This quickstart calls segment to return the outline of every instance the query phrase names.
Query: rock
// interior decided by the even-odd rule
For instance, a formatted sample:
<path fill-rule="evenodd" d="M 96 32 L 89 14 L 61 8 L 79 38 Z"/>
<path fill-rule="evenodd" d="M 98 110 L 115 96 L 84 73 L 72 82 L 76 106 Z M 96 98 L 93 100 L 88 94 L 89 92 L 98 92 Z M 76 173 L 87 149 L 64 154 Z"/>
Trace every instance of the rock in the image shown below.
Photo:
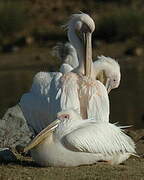
<path fill-rule="evenodd" d="M 3 117 L 1 121 L 0 119 L 0 147 L 14 147 L 20 144 L 21 145 L 25 146 L 26 145 L 30 142 L 32 134 L 29 129 L 28 127 L 25 119 L 19 105 L 17 105 L 13 107 L 8 109 L 4 116 Z"/>
<path fill-rule="evenodd" d="M 140 140 L 143 139 L 144 135 L 144 129 L 138 129 L 136 130 L 128 130 L 126 131 L 129 136 L 133 138 L 133 139 L 136 143 Z"/>
<path fill-rule="evenodd" d="M 18 144 L 20 145 L 18 145 L 15 147 L 16 151 L 20 154 L 22 154 L 25 146 Z"/>
<path fill-rule="evenodd" d="M 0 148 L 0 162 L 2 163 L 13 162 L 17 161 L 17 159 L 13 152 L 8 148 Z"/>
<path fill-rule="evenodd" d="M 136 144 L 136 152 L 139 154 L 137 155 L 141 155 L 144 156 L 144 140 L 140 139 L 142 140 L 139 140 Z"/>
<path fill-rule="evenodd" d="M 137 56 L 143 56 L 144 52 L 143 48 L 139 47 L 137 48 L 135 48 L 134 54 Z"/>
<path fill-rule="evenodd" d="M 26 146 L 18 145 L 17 145 L 14 150 L 16 150 L 13 152 L 17 151 L 15 152 L 18 153 L 25 157 L 31 157 L 31 155 L 30 151 L 24 152 L 23 151 L 25 147 Z"/>
<path fill-rule="evenodd" d="M 134 141 L 136 145 L 136 151 L 138 154 L 139 155 L 144 155 L 144 129 L 138 129 L 136 130 L 128 130 L 127 133 L 131 138 L 132 136 L 132 138 Z"/>

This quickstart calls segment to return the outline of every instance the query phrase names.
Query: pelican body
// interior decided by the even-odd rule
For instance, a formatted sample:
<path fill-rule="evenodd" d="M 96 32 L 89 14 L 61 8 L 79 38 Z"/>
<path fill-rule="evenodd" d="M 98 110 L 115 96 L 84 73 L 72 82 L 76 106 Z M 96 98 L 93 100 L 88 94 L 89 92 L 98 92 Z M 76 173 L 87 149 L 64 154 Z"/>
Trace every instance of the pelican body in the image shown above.
<path fill-rule="evenodd" d="M 119 86 L 121 77 L 120 68 L 119 64 L 118 63 L 115 59 L 101 55 L 102 56 L 98 56 L 96 60 L 95 59 L 93 63 L 94 67 L 95 79 L 96 79 L 103 83 L 105 86 L 108 92 L 108 93 L 113 89 L 117 88 Z M 78 60 L 75 48 L 69 43 L 68 42 L 64 44 L 62 43 L 57 43 L 57 44 L 53 49 L 53 55 L 56 56 L 61 60 L 62 64 L 60 68 L 60 72 L 61 72 L 64 74 L 69 73 L 67 72 L 73 71 L 74 68 L 78 67 Z"/>
<path fill-rule="evenodd" d="M 109 101 L 107 92 L 105 86 L 99 81 L 95 79 L 94 66 L 92 59 L 91 39 L 95 26 L 93 19 L 87 14 L 82 13 L 72 15 L 67 25 L 68 32 L 68 36 L 69 40 L 73 46 L 76 50 L 79 64 L 73 71 L 65 74 L 58 72 L 53 73 L 51 72 L 41 72 L 36 75 L 33 82 L 30 92 L 23 95 L 20 101 L 20 105 L 28 124 L 34 135 L 38 133 L 49 124 L 56 119 L 56 114 L 60 111 L 67 109 L 75 109 L 79 113 L 80 113 L 83 119 L 91 118 L 100 119 L 107 122 L 109 121 Z"/>
<path fill-rule="evenodd" d="M 130 155 L 135 154 L 135 147 L 134 143 L 131 138 L 126 135 L 121 129 L 113 124 L 106 122 L 96 121 L 92 119 L 83 120 L 79 114 L 74 110 L 68 110 L 58 113 L 57 118 L 59 118 L 47 127 L 39 134 L 33 140 L 24 150 L 25 151 L 31 150 L 31 153 L 33 160 L 42 166 L 53 166 L 66 167 L 83 165 L 96 163 L 100 161 L 105 161 L 111 164 L 117 164 L 121 163 L 127 159 L 128 159 Z"/>

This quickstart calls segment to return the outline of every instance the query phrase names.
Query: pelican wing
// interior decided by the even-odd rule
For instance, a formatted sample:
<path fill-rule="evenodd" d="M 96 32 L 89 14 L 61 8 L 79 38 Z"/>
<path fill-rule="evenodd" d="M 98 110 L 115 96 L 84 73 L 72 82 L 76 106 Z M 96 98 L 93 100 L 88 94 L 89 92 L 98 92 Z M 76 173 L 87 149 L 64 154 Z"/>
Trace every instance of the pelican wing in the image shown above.
<path fill-rule="evenodd" d="M 63 63 L 60 68 L 60 72 L 63 72 L 61 73 L 65 74 L 73 70 L 73 67 L 71 65 L 64 63 Z"/>
<path fill-rule="evenodd" d="M 87 109 L 88 114 L 88 118 L 94 118 L 98 121 L 105 122 L 103 121 L 108 122 L 109 122 L 109 100 L 108 95 L 106 89 L 102 83 L 98 81 L 95 81 L 95 85 L 89 88 L 89 95 L 88 93 L 89 99 L 89 103 Z"/>
<path fill-rule="evenodd" d="M 71 72 L 66 74 L 61 78 L 61 93 L 59 97 L 60 97 L 60 104 L 61 110 L 72 109 L 78 110 L 77 111 L 79 114 L 80 112 L 80 104 L 78 90 L 78 85 L 77 80 L 78 82 L 78 78 L 77 74 Z"/>
<path fill-rule="evenodd" d="M 68 43 L 63 44 L 65 43 L 57 43 L 57 44 L 53 49 L 53 55 L 57 57 L 65 64 L 69 65 L 72 69 L 77 67 L 79 63 L 78 61 L 77 54 L 75 49 L 71 44 L 67 42 Z"/>
<path fill-rule="evenodd" d="M 122 130 L 118 127 L 113 124 L 107 123 L 86 123 L 84 127 L 80 127 L 64 137 L 63 140 L 63 144 L 69 149 L 75 151 L 82 152 L 99 153 L 108 154 L 110 155 L 114 153 L 125 153 L 123 152 L 135 153 L 135 147 L 134 143 L 131 138 L 124 134 Z"/>
<path fill-rule="evenodd" d="M 30 129 L 32 130 L 33 134 L 37 134 L 38 133 L 55 119 L 56 113 L 59 112 L 59 98 L 55 98 L 59 92 L 59 80 L 62 75 L 61 73 L 55 72 L 45 73 L 47 72 L 41 72 L 37 74 L 36 74 L 34 78 L 31 90 L 27 93 L 23 95 L 20 101 L 20 105 L 24 115 L 26 119 Z"/>

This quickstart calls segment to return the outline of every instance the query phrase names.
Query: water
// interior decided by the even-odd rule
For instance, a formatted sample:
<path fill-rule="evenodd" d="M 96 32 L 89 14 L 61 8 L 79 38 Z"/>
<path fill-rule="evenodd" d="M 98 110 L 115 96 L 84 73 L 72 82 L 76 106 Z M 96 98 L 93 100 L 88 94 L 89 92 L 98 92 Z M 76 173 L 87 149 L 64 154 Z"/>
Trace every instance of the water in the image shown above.
<path fill-rule="evenodd" d="M 32 82 L 32 78 L 36 71 L 32 70 L 23 70 L 19 71 L 17 70 L 14 70 L 10 71 L 1 71 L 0 74 L 0 85 L 1 83 L 0 90 L 0 116 L 2 116 L 5 111 L 6 111 L 8 107 L 10 107 L 14 105 L 18 102 L 20 98 L 23 93 L 27 92 L 30 87 L 30 85 Z"/>
<path fill-rule="evenodd" d="M 139 64 L 139 66 L 135 66 L 130 64 L 130 66 L 127 65 L 127 61 L 121 64 L 121 66 L 122 80 L 119 88 L 114 90 L 110 92 L 110 103 L 111 107 L 110 114 L 110 121 L 113 122 L 118 122 L 122 125 L 134 125 L 134 127 L 139 128 L 140 128 L 144 127 L 144 120 L 142 120 L 144 117 L 144 66 L 143 64 Z M 24 69 L 4 70 L 0 72 L 0 113 L 1 117 L 8 107 L 10 107 L 18 103 L 20 98 L 22 94 L 28 91 L 31 85 L 33 76 L 36 72 L 40 71 L 40 68 L 28 68 Z"/>
<path fill-rule="evenodd" d="M 134 68 L 126 68 L 122 69 L 122 78 L 121 83 L 119 88 L 112 91 L 110 95 L 110 99 L 111 109 L 110 119 L 114 122 L 120 122 L 120 124 L 125 125 L 125 124 L 130 125 L 134 125 L 134 127 L 140 128 L 144 127 L 144 120 L 142 120 L 144 115 L 144 82 L 143 84 L 144 71 L 140 71 Z"/>

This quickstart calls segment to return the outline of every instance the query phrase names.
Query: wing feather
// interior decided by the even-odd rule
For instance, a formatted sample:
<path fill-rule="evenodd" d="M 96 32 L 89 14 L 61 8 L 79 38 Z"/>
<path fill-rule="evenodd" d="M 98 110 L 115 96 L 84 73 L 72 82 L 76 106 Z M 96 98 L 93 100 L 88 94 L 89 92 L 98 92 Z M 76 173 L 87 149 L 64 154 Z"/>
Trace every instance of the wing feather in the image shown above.
<path fill-rule="evenodd" d="M 55 119 L 56 113 L 59 112 L 60 107 L 58 106 L 59 102 L 59 98 L 56 98 L 57 95 L 59 91 L 59 80 L 62 75 L 61 73 L 55 72 L 45 73 L 47 72 L 41 72 L 37 74 L 36 74 L 34 78 L 31 90 L 27 93 L 23 95 L 20 101 L 20 105 L 24 115 L 30 128 L 34 134 L 37 134 L 38 133 Z"/>
<path fill-rule="evenodd" d="M 76 51 L 74 47 L 68 42 L 67 43 L 63 44 L 65 43 L 57 43 L 57 44 L 53 49 L 53 55 L 58 57 L 62 62 L 63 63 L 69 65 L 73 68 L 76 68 L 78 65 L 79 64 Z"/>
<path fill-rule="evenodd" d="M 91 87 L 91 88 L 89 92 L 89 104 L 87 108 L 88 116 L 88 118 L 94 118 L 102 122 L 108 122 L 109 120 L 109 100 L 108 95 L 106 89 L 103 84 L 99 81 L 96 81 L 96 85 Z"/>
<path fill-rule="evenodd" d="M 78 92 L 78 82 L 77 84 L 78 79 L 76 78 L 78 78 L 76 74 L 71 72 L 66 74 L 62 77 L 61 92 L 62 90 L 60 97 L 60 102 L 61 110 L 72 109 L 76 109 L 80 114 L 80 104 Z"/>
<path fill-rule="evenodd" d="M 60 68 L 60 72 L 63 72 L 61 73 L 65 74 L 73 70 L 73 67 L 71 65 L 64 63 L 63 63 Z"/>
<path fill-rule="evenodd" d="M 121 129 L 113 124 L 107 123 L 100 123 L 90 124 L 90 123 L 86 126 L 82 128 L 79 128 L 73 131 L 69 134 L 64 137 L 63 140 L 64 145 L 65 145 L 71 150 L 73 150 L 81 152 L 100 153 L 107 154 L 111 155 L 117 153 L 123 153 L 127 152 L 131 153 L 135 153 L 135 145 L 131 138 L 124 134 Z"/>

